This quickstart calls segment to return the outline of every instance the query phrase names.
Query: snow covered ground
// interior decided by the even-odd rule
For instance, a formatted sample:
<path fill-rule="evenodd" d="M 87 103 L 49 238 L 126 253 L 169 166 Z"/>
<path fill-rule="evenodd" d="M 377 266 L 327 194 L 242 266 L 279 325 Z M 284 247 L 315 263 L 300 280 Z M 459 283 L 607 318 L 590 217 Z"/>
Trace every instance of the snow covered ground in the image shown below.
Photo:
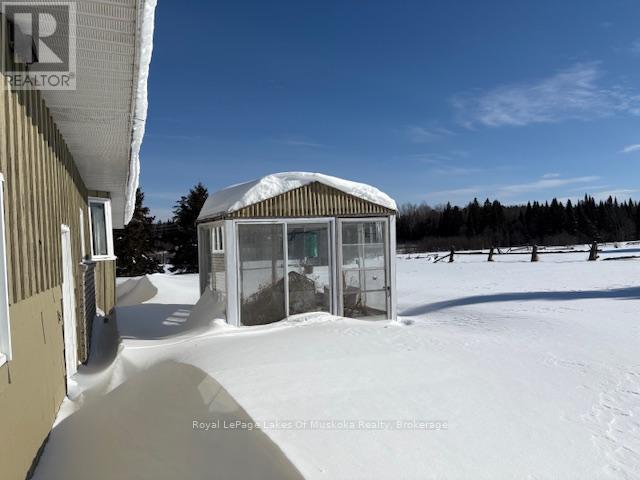
<path fill-rule="evenodd" d="M 209 298 L 197 304 L 197 277 L 157 274 L 122 285 L 118 316 L 121 344 L 116 351 L 107 340 L 115 335 L 110 324 L 97 325 L 99 337 L 91 364 L 81 369 L 71 400 L 66 400 L 34 478 L 111 478 L 124 471 L 131 478 L 173 478 L 186 467 L 190 478 L 248 478 L 258 470 L 273 478 L 298 475 L 296 469 L 306 478 L 529 478 L 533 479 L 640 478 L 640 260 L 586 262 L 581 254 L 542 256 L 539 263 L 530 263 L 527 257 L 497 257 L 493 264 L 478 256 L 457 257 L 455 263 L 432 263 L 425 256 L 401 256 L 398 261 L 399 322 L 368 322 L 316 314 L 294 317 L 270 326 L 233 328 L 215 320 L 215 307 Z M 207 431 L 193 427 L 193 420 L 205 423 L 225 412 L 234 418 L 253 419 L 267 435 L 260 438 L 218 428 Z M 280 457 L 280 449 L 293 466 Z"/>

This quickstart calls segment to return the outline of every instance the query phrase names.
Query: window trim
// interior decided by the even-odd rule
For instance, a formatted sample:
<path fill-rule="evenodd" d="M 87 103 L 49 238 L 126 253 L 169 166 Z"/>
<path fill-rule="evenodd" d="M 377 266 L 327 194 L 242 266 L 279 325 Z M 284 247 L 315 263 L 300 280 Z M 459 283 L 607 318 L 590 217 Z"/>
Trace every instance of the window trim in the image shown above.
<path fill-rule="evenodd" d="M 113 239 L 112 214 L 111 211 L 111 199 L 98 197 L 88 197 L 87 206 L 88 206 L 89 220 L 91 256 L 91 260 L 98 261 L 115 260 L 116 258 L 114 254 Z M 94 252 L 93 231 L 93 227 L 91 205 L 93 203 L 100 203 L 104 205 L 105 219 L 105 227 L 107 239 L 107 255 L 95 255 Z"/>
<path fill-rule="evenodd" d="M 0 172 L 0 366 L 12 359 L 11 334 L 9 311 L 8 286 L 7 265 L 6 234 L 4 210 L 4 176 Z"/>
<path fill-rule="evenodd" d="M 86 254 L 85 235 L 84 212 L 82 207 L 80 207 L 79 210 L 79 220 L 80 230 L 79 228 L 80 236 L 81 250 L 82 260 L 86 260 Z"/>
<path fill-rule="evenodd" d="M 224 248 L 224 234 L 223 225 L 220 225 L 211 227 L 211 254 L 217 254 L 224 253 L 225 249 Z"/>

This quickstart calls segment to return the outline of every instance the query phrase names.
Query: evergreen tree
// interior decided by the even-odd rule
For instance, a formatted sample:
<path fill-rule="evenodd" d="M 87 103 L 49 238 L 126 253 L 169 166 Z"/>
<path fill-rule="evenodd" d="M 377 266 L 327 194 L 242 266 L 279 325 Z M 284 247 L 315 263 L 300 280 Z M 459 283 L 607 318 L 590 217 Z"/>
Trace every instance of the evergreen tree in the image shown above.
<path fill-rule="evenodd" d="M 577 231 L 577 222 L 574 210 L 573 205 L 570 199 L 569 199 L 566 206 L 565 211 L 565 224 L 564 228 L 566 232 L 570 235 L 575 235 Z"/>
<path fill-rule="evenodd" d="M 138 188 L 136 192 L 135 208 L 132 219 L 124 228 L 115 232 L 114 237 L 114 249 L 117 257 L 116 270 L 118 276 L 136 276 L 163 271 L 161 267 L 153 255 L 153 225 L 154 217 L 150 215 L 149 207 L 143 206 L 144 196 L 143 192 Z"/>
<path fill-rule="evenodd" d="M 468 213 L 466 223 L 466 233 L 468 237 L 472 237 L 482 232 L 481 223 L 481 208 L 477 198 L 474 198 L 473 202 L 468 205 L 467 208 Z"/>
<path fill-rule="evenodd" d="M 588 194 L 575 204 L 568 199 L 566 206 L 556 199 L 542 204 L 536 201 L 521 205 L 504 206 L 497 200 L 492 201 L 488 199 L 481 204 L 475 199 L 463 208 L 448 204 L 434 209 L 425 204 L 419 205 L 405 205 L 400 208 L 397 223 L 397 238 L 399 242 L 420 242 L 423 248 L 446 249 L 452 244 L 462 248 L 483 248 L 489 246 L 513 246 L 535 243 L 539 245 L 582 243 L 595 241 L 626 241 L 640 238 L 640 206 L 631 199 L 622 203 L 613 197 L 597 202 Z"/>
<path fill-rule="evenodd" d="M 173 267 L 170 269 L 174 272 L 187 273 L 194 273 L 198 271 L 198 259 L 197 236 L 196 220 L 208 196 L 208 191 L 200 182 L 189 191 L 188 196 L 182 196 L 177 202 L 173 211 L 174 215 L 173 220 L 175 224 L 175 230 L 173 243 L 175 246 L 174 254 L 172 260 Z"/>

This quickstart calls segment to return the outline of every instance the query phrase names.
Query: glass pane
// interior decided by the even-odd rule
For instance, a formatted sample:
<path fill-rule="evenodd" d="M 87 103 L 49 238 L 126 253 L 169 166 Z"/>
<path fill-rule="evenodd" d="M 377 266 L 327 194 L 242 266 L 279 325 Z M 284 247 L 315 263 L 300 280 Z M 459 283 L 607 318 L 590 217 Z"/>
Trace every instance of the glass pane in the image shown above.
<path fill-rule="evenodd" d="M 385 268 L 385 247 L 383 243 L 376 244 L 364 244 L 364 266 L 367 268 L 377 267 L 380 268 Z"/>
<path fill-rule="evenodd" d="M 386 236 L 386 223 L 382 221 L 365 221 L 361 222 L 342 222 L 342 271 L 341 275 L 343 296 L 343 314 L 348 317 L 375 317 L 386 318 L 387 312 L 387 288 L 386 255 L 387 251 Z"/>
<path fill-rule="evenodd" d="M 92 229 L 93 255 L 108 255 L 105 210 L 105 206 L 103 202 L 90 203 Z"/>
<path fill-rule="evenodd" d="M 324 223 L 314 224 L 295 224 L 289 223 L 287 227 L 288 269 L 289 293 L 289 315 L 315 311 L 330 311 L 330 282 L 331 272 L 330 274 L 328 224 Z"/>
<path fill-rule="evenodd" d="M 372 290 L 383 290 L 385 287 L 385 271 L 381 269 L 382 270 L 367 270 L 364 272 L 365 280 L 365 290 L 369 291 Z"/>
<path fill-rule="evenodd" d="M 349 268 L 358 268 L 362 266 L 361 263 L 360 246 L 356 245 L 343 245 L 343 266 Z"/>
<path fill-rule="evenodd" d="M 241 319 L 241 323 L 245 325 L 255 325 L 271 323 L 285 318 L 284 283 L 284 268 L 283 225 L 279 224 L 240 224 L 238 228 L 238 236 L 240 271 Z"/>
<path fill-rule="evenodd" d="M 366 292 L 365 295 L 366 299 L 367 317 L 374 318 L 385 319 L 387 316 L 386 295 L 386 291 L 380 291 L 376 292 Z"/>

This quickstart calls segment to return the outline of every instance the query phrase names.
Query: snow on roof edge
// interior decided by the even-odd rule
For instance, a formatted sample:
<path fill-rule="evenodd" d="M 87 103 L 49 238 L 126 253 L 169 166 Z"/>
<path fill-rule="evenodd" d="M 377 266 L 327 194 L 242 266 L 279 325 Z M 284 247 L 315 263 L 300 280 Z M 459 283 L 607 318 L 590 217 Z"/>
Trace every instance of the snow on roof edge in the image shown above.
<path fill-rule="evenodd" d="M 153 41 L 155 14 L 157 0 L 142 0 L 143 4 L 142 18 L 139 30 L 140 39 L 139 43 L 138 72 L 134 96 L 132 132 L 129 173 L 125 194 L 124 225 L 130 221 L 134 213 L 136 193 L 139 184 L 140 164 L 140 150 L 145 130 L 148 106 L 147 87 L 149 71 L 153 48 Z"/>
<path fill-rule="evenodd" d="M 397 210 L 396 202 L 385 193 L 373 186 L 319 173 L 305 172 L 283 172 L 268 175 L 259 179 L 229 186 L 210 195 L 204 205 L 199 215 L 198 220 L 208 219 L 231 213 L 245 207 L 282 194 L 286 192 L 314 182 L 318 182 L 370 202 L 392 210 Z"/>

